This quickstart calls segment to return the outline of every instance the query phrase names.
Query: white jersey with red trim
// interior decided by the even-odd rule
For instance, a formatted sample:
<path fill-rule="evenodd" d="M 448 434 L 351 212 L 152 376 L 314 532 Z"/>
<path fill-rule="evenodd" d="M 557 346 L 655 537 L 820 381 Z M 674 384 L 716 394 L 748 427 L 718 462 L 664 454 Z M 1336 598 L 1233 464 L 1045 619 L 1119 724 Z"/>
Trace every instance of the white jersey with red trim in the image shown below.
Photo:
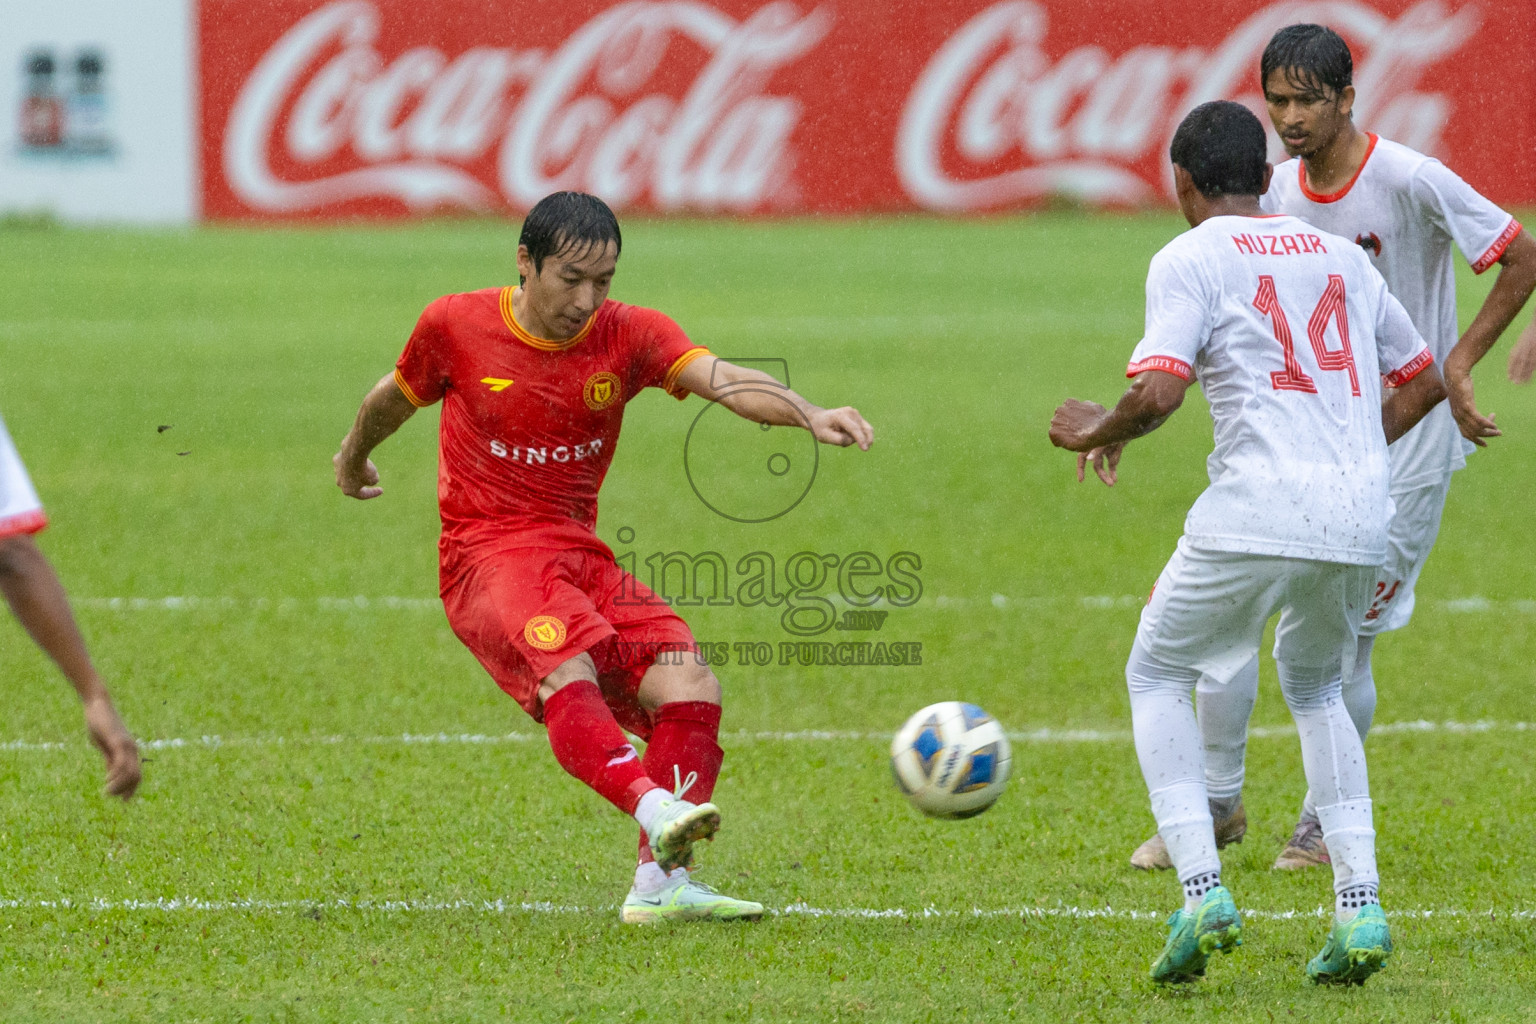
<path fill-rule="evenodd" d="M 1366 158 L 1353 180 L 1337 192 L 1322 196 L 1307 187 L 1304 162 L 1294 158 L 1275 169 L 1269 192 L 1260 200 L 1267 212 L 1291 214 L 1326 231 L 1355 241 L 1370 257 L 1441 365 L 1458 339 L 1453 244 L 1479 274 L 1495 264 L 1522 227 L 1517 220 L 1484 197 L 1437 160 L 1370 133 Z M 1391 449 L 1394 493 L 1432 483 L 1463 466 L 1473 446 L 1461 438 L 1448 404 L 1443 402 Z"/>
<path fill-rule="evenodd" d="M 1147 282 L 1145 335 L 1135 350 L 1127 376 L 1154 369 L 1200 380 L 1214 420 L 1215 447 L 1207 463 L 1211 484 L 1190 509 L 1184 532 L 1191 544 L 1207 549 L 1365 565 L 1378 565 L 1387 555 L 1387 527 L 1392 514 L 1387 449 L 1379 416 L 1383 382 L 1401 385 L 1434 361 L 1409 317 L 1357 245 L 1288 216 L 1248 217 L 1213 217 L 1172 241 L 1152 259 Z"/>
<path fill-rule="evenodd" d="M 46 525 L 46 520 L 36 492 L 3 421 L 0 419 L 0 538 L 39 531 Z"/>

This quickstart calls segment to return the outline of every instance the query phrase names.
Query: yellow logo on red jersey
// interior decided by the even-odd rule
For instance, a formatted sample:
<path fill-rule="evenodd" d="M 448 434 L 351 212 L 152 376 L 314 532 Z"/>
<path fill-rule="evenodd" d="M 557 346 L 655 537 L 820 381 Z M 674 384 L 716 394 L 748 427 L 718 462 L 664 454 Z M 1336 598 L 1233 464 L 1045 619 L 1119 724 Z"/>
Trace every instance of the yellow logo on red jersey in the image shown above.
<path fill-rule="evenodd" d="M 556 617 L 547 615 L 540 615 L 532 618 L 526 623 L 524 632 L 525 640 L 529 645 L 537 649 L 547 651 L 557 650 L 565 643 L 567 632 L 564 623 Z"/>
<path fill-rule="evenodd" d="M 601 371 L 588 378 L 583 389 L 583 399 L 591 410 L 600 411 L 612 405 L 622 397 L 622 385 L 620 379 L 613 372 Z"/>
<path fill-rule="evenodd" d="M 507 379 L 488 377 L 482 379 L 480 382 L 489 386 L 489 390 L 493 392 L 499 392 L 504 390 L 515 382 L 511 379 Z"/>

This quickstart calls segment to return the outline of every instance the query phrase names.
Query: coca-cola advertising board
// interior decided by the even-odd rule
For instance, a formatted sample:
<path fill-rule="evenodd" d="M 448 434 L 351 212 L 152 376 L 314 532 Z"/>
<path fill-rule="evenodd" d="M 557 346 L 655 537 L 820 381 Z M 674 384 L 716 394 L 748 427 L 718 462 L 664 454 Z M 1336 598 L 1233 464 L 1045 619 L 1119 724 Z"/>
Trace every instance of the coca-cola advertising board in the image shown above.
<path fill-rule="evenodd" d="M 1303 20 L 1331 24 L 1354 50 L 1358 124 L 1443 159 L 1492 199 L 1508 204 L 1536 201 L 1536 5 L 1527 0 L 1332 0 L 1270 3 L 1196 0 L 1168 6 L 1135 0 L 694 0 L 432 0 L 199 0 L 203 210 L 216 218 L 269 219 L 404 216 L 444 211 L 521 210 L 560 187 L 592 191 L 631 211 L 767 214 L 924 210 L 978 213 L 1026 208 L 1058 195 L 1111 206 L 1168 203 L 1167 144 L 1181 116 L 1200 101 L 1232 97 L 1262 113 L 1258 57 L 1275 29 Z"/>

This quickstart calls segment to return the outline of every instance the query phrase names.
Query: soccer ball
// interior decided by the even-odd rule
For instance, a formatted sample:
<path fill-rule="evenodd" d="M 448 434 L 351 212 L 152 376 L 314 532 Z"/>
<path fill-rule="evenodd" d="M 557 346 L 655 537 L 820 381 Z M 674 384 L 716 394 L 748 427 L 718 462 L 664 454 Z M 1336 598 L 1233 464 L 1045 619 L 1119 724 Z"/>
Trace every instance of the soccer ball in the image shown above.
<path fill-rule="evenodd" d="M 1011 766 L 1011 749 L 1006 735 L 998 722 L 975 704 L 950 701 L 927 706 L 912 716 L 896 734 L 891 746 L 891 765 L 896 784 L 917 808 L 930 817 L 955 819 L 976 816 L 994 804 L 1007 784 Z"/>

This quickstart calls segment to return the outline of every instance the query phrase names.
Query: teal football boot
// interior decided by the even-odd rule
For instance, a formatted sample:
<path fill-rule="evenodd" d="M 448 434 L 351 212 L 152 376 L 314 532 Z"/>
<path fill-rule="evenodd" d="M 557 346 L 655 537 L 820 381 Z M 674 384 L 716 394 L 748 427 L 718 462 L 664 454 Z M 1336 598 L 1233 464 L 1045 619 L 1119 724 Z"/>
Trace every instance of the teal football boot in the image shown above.
<path fill-rule="evenodd" d="M 1355 918 L 1348 922 L 1334 924 L 1323 950 L 1307 964 L 1307 974 L 1317 984 L 1362 985 L 1368 977 L 1384 967 L 1393 950 L 1385 914 L 1379 904 L 1369 904 L 1361 909 Z"/>
<path fill-rule="evenodd" d="M 1241 943 L 1242 923 L 1231 894 L 1225 887 L 1219 885 L 1206 893 L 1196 911 L 1178 910 L 1168 920 L 1169 936 L 1162 952 L 1151 969 L 1151 979 L 1158 984 L 1177 984 L 1191 982 L 1203 976 L 1210 954 L 1218 950 L 1228 954 Z"/>

